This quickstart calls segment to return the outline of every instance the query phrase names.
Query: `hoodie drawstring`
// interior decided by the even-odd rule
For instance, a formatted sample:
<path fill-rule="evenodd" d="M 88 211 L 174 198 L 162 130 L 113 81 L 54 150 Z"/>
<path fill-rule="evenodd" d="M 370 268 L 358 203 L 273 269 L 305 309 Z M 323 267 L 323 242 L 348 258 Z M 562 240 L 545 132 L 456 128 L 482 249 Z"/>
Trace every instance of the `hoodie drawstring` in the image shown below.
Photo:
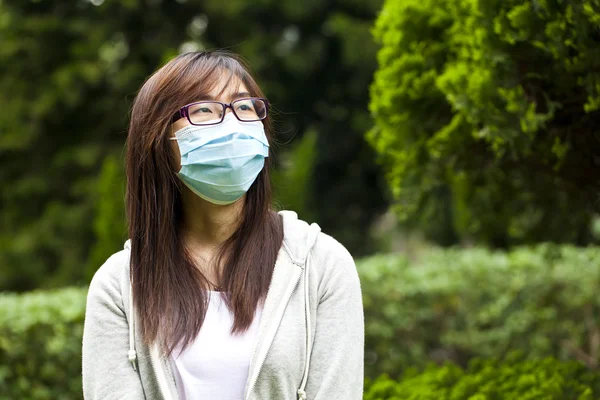
<path fill-rule="evenodd" d="M 309 290 L 309 264 L 310 254 L 307 258 L 305 266 L 304 292 L 305 300 L 306 328 L 306 339 L 305 364 L 305 368 L 302 381 L 297 393 L 298 393 L 298 400 L 306 400 L 306 395 L 305 388 L 307 381 L 310 363 L 310 358 L 312 342 L 312 336 L 310 313 Z"/>
<path fill-rule="evenodd" d="M 133 299 L 133 293 L 132 295 L 133 288 L 130 282 L 129 295 L 129 311 L 131 323 L 129 325 L 129 345 L 128 358 L 132 365 L 134 371 L 137 371 L 136 366 L 137 354 L 135 348 L 135 321 Z"/>
<path fill-rule="evenodd" d="M 307 400 L 307 395 L 305 391 L 308 377 L 312 344 L 312 337 L 310 305 L 309 289 L 310 285 L 309 277 L 310 267 L 310 252 L 316 241 L 321 228 L 316 223 L 310 226 L 310 233 L 312 236 L 309 243 L 310 245 L 305 263 L 304 274 L 304 286 L 306 330 L 305 368 L 300 387 L 297 392 L 298 396 L 298 400 Z"/>

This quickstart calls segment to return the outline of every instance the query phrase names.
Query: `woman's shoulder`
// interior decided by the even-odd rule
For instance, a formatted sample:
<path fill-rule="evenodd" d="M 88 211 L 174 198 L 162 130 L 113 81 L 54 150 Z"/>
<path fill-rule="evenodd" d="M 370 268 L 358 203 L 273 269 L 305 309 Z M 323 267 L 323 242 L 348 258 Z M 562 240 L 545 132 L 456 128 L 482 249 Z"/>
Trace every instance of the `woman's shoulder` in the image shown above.
<path fill-rule="evenodd" d="M 122 287 L 122 279 L 130 274 L 128 272 L 129 268 L 130 252 L 128 245 L 129 240 L 125 246 L 125 248 L 111 255 L 99 268 L 95 273 L 90 283 L 88 297 L 91 295 L 100 293 L 108 294 L 112 297 L 121 297 Z"/>
<path fill-rule="evenodd" d="M 321 300 L 328 298 L 346 301 L 351 298 L 357 298 L 361 296 L 361 289 L 359 275 L 353 257 L 343 244 L 328 234 L 320 232 L 313 247 L 310 258 L 310 271 L 311 275 L 316 275 L 317 280 L 313 280 L 317 285 L 317 291 Z"/>
<path fill-rule="evenodd" d="M 353 257 L 343 244 L 333 237 L 324 232 L 320 232 L 316 240 L 312 250 L 312 256 L 314 263 L 327 270 L 335 270 L 329 272 L 340 273 L 347 273 L 349 272 L 356 273 L 356 267 Z"/>

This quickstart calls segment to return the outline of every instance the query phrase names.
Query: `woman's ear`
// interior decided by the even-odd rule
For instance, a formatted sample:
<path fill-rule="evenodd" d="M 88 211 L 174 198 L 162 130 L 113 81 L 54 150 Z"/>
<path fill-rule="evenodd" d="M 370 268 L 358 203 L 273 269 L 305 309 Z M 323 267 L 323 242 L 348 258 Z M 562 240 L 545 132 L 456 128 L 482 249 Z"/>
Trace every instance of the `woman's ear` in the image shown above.
<path fill-rule="evenodd" d="M 176 130 L 174 124 L 170 124 L 168 130 L 170 154 L 171 163 L 174 171 L 179 172 L 181 169 L 181 155 L 179 147 L 177 140 L 173 140 L 170 138 L 175 138 L 175 134 Z"/>

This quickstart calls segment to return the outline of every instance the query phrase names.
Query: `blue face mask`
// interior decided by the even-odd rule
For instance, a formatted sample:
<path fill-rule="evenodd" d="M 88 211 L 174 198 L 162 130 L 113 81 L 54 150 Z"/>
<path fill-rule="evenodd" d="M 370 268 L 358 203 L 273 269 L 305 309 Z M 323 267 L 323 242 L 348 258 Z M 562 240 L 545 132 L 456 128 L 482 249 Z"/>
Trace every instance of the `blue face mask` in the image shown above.
<path fill-rule="evenodd" d="M 230 112 L 221 124 L 205 126 L 187 126 L 177 131 L 173 140 L 177 140 L 181 156 L 181 170 L 177 173 L 183 183 L 193 192 L 200 197 L 215 204 L 222 205 L 230 204 L 241 198 L 249 189 L 254 182 L 264 166 L 264 158 L 268 157 L 269 146 L 262 121 L 246 122 L 241 122 Z"/>

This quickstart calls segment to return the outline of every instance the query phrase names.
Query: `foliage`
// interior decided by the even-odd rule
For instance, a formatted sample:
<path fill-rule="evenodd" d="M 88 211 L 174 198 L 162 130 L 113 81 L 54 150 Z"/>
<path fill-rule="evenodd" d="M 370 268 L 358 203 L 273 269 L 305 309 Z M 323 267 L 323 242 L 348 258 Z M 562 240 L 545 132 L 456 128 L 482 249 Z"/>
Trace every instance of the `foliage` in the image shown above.
<path fill-rule="evenodd" d="M 403 400 L 463 400 L 512 399 L 531 400 L 535 399 L 556 400 L 591 400 L 600 396 L 600 374 L 592 372 L 583 365 L 576 362 L 562 362 L 549 358 L 542 360 L 520 360 L 516 357 L 510 357 L 506 360 L 473 360 L 465 371 L 452 363 L 441 367 L 431 366 L 421 373 L 410 371 L 400 380 L 396 382 L 383 375 L 369 385 L 364 395 L 364 400 L 381 400 L 386 399 Z"/>
<path fill-rule="evenodd" d="M 278 170 L 274 171 L 272 179 L 276 199 L 279 204 L 277 208 L 282 209 L 290 209 L 295 211 L 305 219 L 310 221 L 315 219 L 315 214 L 312 210 L 314 209 L 309 202 L 311 198 L 310 187 L 310 181 L 313 175 L 314 169 L 316 149 L 316 141 L 317 137 L 315 132 L 306 132 L 282 159 Z"/>
<path fill-rule="evenodd" d="M 513 350 L 520 350 L 528 357 L 538 358 L 552 356 L 561 359 L 577 359 L 596 369 L 600 361 L 600 321 L 600 299 L 596 293 L 600 283 L 600 248 L 578 248 L 567 246 L 540 245 L 533 248 L 518 248 L 508 252 L 493 252 L 483 249 L 432 249 L 414 261 L 398 255 L 384 255 L 367 258 L 358 263 L 366 318 L 365 357 L 366 375 L 372 378 L 384 372 L 396 377 L 409 366 L 423 367 L 429 361 L 441 362 L 451 361 L 463 366 L 473 357 L 493 358 L 502 356 Z"/>
<path fill-rule="evenodd" d="M 0 294 L 0 400 L 17 399 L 82 399 L 81 366 L 81 346 L 87 289 L 66 288 L 48 292 L 38 291 L 25 294 Z"/>
<path fill-rule="evenodd" d="M 226 48 L 244 55 L 259 77 L 259 82 L 273 104 L 279 143 L 285 143 L 308 132 L 316 132 L 313 175 L 306 181 L 310 216 L 357 254 L 364 254 L 372 247 L 363 234 L 375 214 L 385 208 L 378 171 L 373 161 L 372 150 L 363 144 L 363 134 L 369 127 L 367 86 L 376 67 L 375 46 L 369 31 L 381 1 L 346 0 L 324 3 L 318 1 L 266 0 L 251 3 L 244 0 L 133 1 L 1 0 L 0 9 L 0 135 L 0 290 L 23 290 L 88 282 L 92 262 L 107 257 L 122 236 L 121 224 L 113 219 L 123 214 L 118 183 L 120 171 L 106 171 L 106 160 L 121 159 L 130 103 L 144 79 L 169 58 L 184 50 Z M 105 173 L 111 173 L 114 191 L 106 201 L 96 185 L 106 181 Z"/>
<path fill-rule="evenodd" d="M 387 0 L 373 30 L 374 37 L 382 45 L 378 55 L 379 67 L 372 82 L 370 108 L 376 123 L 367 136 L 387 168 L 389 184 L 397 201 L 396 208 L 400 217 L 428 229 L 435 228 L 451 212 L 450 225 L 459 236 L 498 246 L 546 241 L 585 243 L 592 239 L 589 233 L 590 216 L 599 210 L 600 137 L 597 123 L 600 112 L 600 1 L 450 0 Z M 452 195 L 439 197 L 439 192 L 449 191 Z"/>
<path fill-rule="evenodd" d="M 117 157 L 108 155 L 104 160 L 96 186 L 96 204 L 95 217 L 93 226 L 96 239 L 86 269 L 86 277 L 90 282 L 98 267 L 106 261 L 107 256 L 121 249 L 127 237 L 127 230 L 124 211 L 125 183 L 123 177 L 123 165 Z"/>

